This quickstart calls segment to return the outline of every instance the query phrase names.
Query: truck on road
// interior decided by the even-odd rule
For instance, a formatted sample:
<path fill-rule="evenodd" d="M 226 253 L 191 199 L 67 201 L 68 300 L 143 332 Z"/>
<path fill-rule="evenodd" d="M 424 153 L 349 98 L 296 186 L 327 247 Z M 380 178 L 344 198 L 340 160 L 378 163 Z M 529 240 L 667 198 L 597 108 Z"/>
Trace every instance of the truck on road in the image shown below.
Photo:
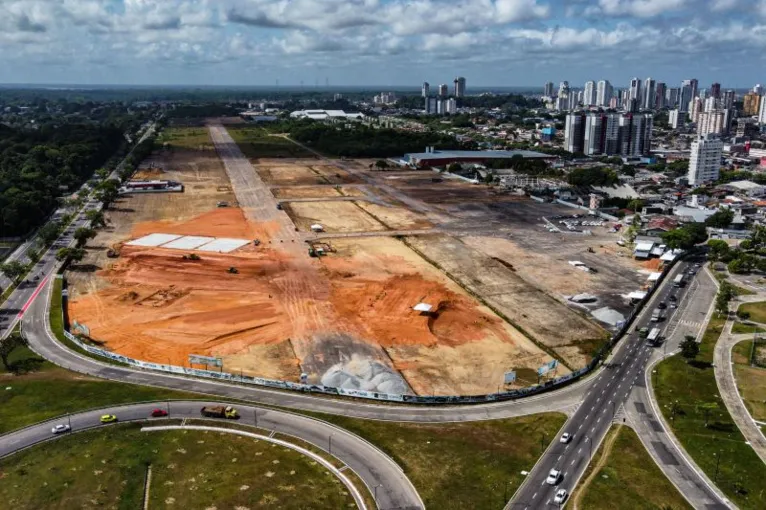
<path fill-rule="evenodd" d="M 237 410 L 231 406 L 206 406 L 201 408 L 201 415 L 205 417 L 213 418 L 217 418 L 238 419 L 239 415 Z"/>
<path fill-rule="evenodd" d="M 662 310 L 658 308 L 656 308 L 653 312 L 651 318 L 651 322 L 659 322 L 663 319 Z"/>

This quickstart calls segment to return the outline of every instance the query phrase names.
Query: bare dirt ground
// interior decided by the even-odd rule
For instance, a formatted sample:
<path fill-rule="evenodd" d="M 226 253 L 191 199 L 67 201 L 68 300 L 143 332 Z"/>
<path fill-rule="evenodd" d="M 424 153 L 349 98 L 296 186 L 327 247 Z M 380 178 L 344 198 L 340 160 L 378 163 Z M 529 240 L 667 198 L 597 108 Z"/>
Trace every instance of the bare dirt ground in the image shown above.
<path fill-rule="evenodd" d="M 525 332 L 544 345 L 558 352 L 561 347 L 585 345 L 585 352 L 571 352 L 559 353 L 574 369 L 583 367 L 589 359 L 587 349 L 604 338 L 607 332 L 519 277 L 514 266 L 486 255 L 454 237 L 440 235 L 408 238 L 408 242 L 417 250 L 444 270 L 469 290 L 479 296 Z"/>
<path fill-rule="evenodd" d="M 369 231 L 385 231 L 386 227 L 358 206 L 356 202 L 333 202 L 298 202 L 283 204 L 283 208 L 288 214 L 299 229 L 303 231 L 310 231 L 310 226 L 314 224 L 321 224 L 326 232 L 334 232 L 339 233 Z"/>
<path fill-rule="evenodd" d="M 139 177 L 176 179 L 187 186 L 184 194 L 144 194 L 122 198 L 107 215 L 110 223 L 88 247 L 88 258 L 68 276 L 72 285 L 70 316 L 89 327 L 93 337 L 115 351 L 150 361 L 186 364 L 189 353 L 223 357 L 225 370 L 296 382 L 303 371 L 315 383 L 393 393 L 444 394 L 478 394 L 496 391 L 505 371 L 515 369 L 529 385 L 537 381 L 529 373 L 552 358 L 530 338 L 556 351 L 572 368 L 580 368 L 606 332 L 586 317 L 588 310 L 568 306 L 564 295 L 589 292 L 599 296 L 599 305 L 621 306 L 620 293 L 635 290 L 648 269 L 618 255 L 612 238 L 600 231 L 590 237 L 555 236 L 541 228 L 543 215 L 559 214 L 562 209 L 481 186 L 443 180 L 434 172 L 374 172 L 358 163 L 359 172 L 341 169 L 315 159 L 279 158 L 248 160 L 220 127 L 203 128 L 171 129 L 167 149 L 156 152 L 151 162 L 160 169 L 144 168 Z M 153 233 L 183 234 L 261 240 L 229 254 L 199 252 L 200 260 L 184 260 L 182 251 L 121 245 L 127 240 Z M 444 228 L 476 233 L 462 238 L 439 234 L 400 240 L 388 237 L 326 239 L 329 255 L 310 259 L 305 241 L 312 223 L 320 223 L 330 233 Z M 587 275 L 566 263 L 575 257 L 600 271 Z M 411 309 L 421 301 L 432 305 L 434 312 L 425 316 Z M 111 246 L 120 249 L 120 258 L 107 260 L 104 252 Z M 364 196 L 368 200 L 321 201 L 340 196 Z M 279 211 L 276 200 L 318 200 L 283 204 Z M 229 202 L 233 207 L 216 208 L 220 200 Z"/>

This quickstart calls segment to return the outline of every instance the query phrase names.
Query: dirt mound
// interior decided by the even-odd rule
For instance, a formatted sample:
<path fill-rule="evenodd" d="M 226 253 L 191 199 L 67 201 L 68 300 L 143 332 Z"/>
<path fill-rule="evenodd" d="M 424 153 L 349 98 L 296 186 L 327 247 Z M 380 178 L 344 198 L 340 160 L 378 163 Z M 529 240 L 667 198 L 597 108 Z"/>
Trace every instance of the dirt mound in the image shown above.
<path fill-rule="evenodd" d="M 397 345 L 422 345 L 431 347 L 439 345 L 454 346 L 481 340 L 491 335 L 511 342 L 500 320 L 481 312 L 473 301 L 448 289 L 441 283 L 428 280 L 417 274 L 391 276 L 383 281 L 367 280 L 353 277 L 344 279 L 343 282 L 333 281 L 331 299 L 339 315 L 350 321 L 357 321 L 370 332 L 370 336 L 385 347 Z M 412 307 L 421 302 L 436 304 L 436 311 L 431 314 L 424 314 L 414 311 Z"/>

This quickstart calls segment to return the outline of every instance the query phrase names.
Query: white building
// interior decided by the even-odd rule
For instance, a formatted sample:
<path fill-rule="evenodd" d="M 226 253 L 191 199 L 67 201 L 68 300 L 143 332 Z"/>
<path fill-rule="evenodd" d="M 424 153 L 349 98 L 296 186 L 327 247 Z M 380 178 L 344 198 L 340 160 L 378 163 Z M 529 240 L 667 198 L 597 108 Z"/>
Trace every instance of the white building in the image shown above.
<path fill-rule="evenodd" d="M 689 106 L 689 114 L 691 121 L 695 123 L 699 122 L 699 116 L 702 111 L 702 100 L 697 97 L 691 100 Z"/>
<path fill-rule="evenodd" d="M 637 77 L 631 79 L 628 99 L 634 99 L 638 102 L 642 101 L 641 100 L 641 80 Z"/>
<path fill-rule="evenodd" d="M 613 94 L 613 88 L 608 80 L 600 80 L 597 85 L 596 92 L 596 105 L 603 107 L 608 107 L 612 98 Z"/>
<path fill-rule="evenodd" d="M 719 177 L 723 147 L 723 143 L 720 139 L 709 137 L 704 138 L 700 137 L 692 142 L 688 178 L 690 186 L 697 186 L 703 183 L 716 181 Z"/>
<path fill-rule="evenodd" d="M 422 97 L 426 98 L 429 97 L 430 93 L 430 85 L 428 82 L 424 82 L 422 86 Z"/>
<path fill-rule="evenodd" d="M 760 102 L 759 112 L 758 117 L 758 122 L 761 124 L 766 124 L 766 96 L 762 96 Z"/>
<path fill-rule="evenodd" d="M 465 96 L 466 86 L 466 79 L 463 77 L 457 77 L 454 81 L 454 97 L 460 98 Z"/>
<path fill-rule="evenodd" d="M 712 96 L 708 97 L 704 100 L 704 106 L 703 108 L 704 112 L 710 112 L 719 108 L 719 101 L 716 97 Z"/>
<path fill-rule="evenodd" d="M 584 88 L 582 100 L 582 104 L 585 106 L 591 106 L 596 105 L 596 85 L 594 81 L 587 81 Z"/>
<path fill-rule="evenodd" d="M 672 129 L 678 129 L 679 127 L 684 125 L 684 119 L 686 114 L 682 112 L 678 109 L 673 109 L 675 110 L 670 110 L 668 116 L 668 120 L 669 124 Z"/>
<path fill-rule="evenodd" d="M 571 114 L 566 116 L 565 127 L 565 144 L 564 148 L 571 153 L 582 153 L 584 149 L 584 140 L 585 116 L 581 114 Z"/>
<path fill-rule="evenodd" d="M 697 135 L 703 138 L 708 135 L 722 135 L 725 131 L 725 110 L 715 110 L 708 112 L 702 112 L 699 114 L 697 126 Z"/>
<path fill-rule="evenodd" d="M 348 113 L 341 110 L 302 110 L 298 111 L 294 111 L 290 113 L 290 118 L 306 118 L 314 120 L 352 119 L 356 120 L 365 118 L 362 113 Z"/>
<path fill-rule="evenodd" d="M 440 84 L 438 88 L 438 95 L 441 97 L 447 97 L 449 94 L 449 89 L 447 84 Z"/>
<path fill-rule="evenodd" d="M 655 107 L 655 88 L 656 82 L 651 78 L 647 78 L 644 83 L 643 91 L 642 106 L 645 109 L 650 110 Z"/>

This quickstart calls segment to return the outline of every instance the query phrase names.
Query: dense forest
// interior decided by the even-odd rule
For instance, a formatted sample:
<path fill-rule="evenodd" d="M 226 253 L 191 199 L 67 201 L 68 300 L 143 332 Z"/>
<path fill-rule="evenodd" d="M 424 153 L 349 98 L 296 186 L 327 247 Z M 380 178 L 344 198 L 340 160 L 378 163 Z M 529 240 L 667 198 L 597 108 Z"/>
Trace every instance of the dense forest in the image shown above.
<path fill-rule="evenodd" d="M 0 237 L 22 236 L 41 224 L 57 207 L 57 198 L 75 190 L 117 151 L 124 142 L 122 130 L 112 124 L 108 127 L 87 124 L 64 124 L 59 126 L 45 125 L 36 130 L 11 129 L 0 124 Z"/>
<path fill-rule="evenodd" d="M 360 125 L 353 125 L 345 128 L 316 123 L 296 123 L 289 131 L 290 137 L 324 154 L 345 157 L 383 158 L 400 156 L 409 152 L 423 152 L 426 146 L 433 146 L 438 149 L 458 149 L 463 148 L 459 142 L 452 137 L 432 132 L 410 132 L 391 129 L 377 129 Z"/>

